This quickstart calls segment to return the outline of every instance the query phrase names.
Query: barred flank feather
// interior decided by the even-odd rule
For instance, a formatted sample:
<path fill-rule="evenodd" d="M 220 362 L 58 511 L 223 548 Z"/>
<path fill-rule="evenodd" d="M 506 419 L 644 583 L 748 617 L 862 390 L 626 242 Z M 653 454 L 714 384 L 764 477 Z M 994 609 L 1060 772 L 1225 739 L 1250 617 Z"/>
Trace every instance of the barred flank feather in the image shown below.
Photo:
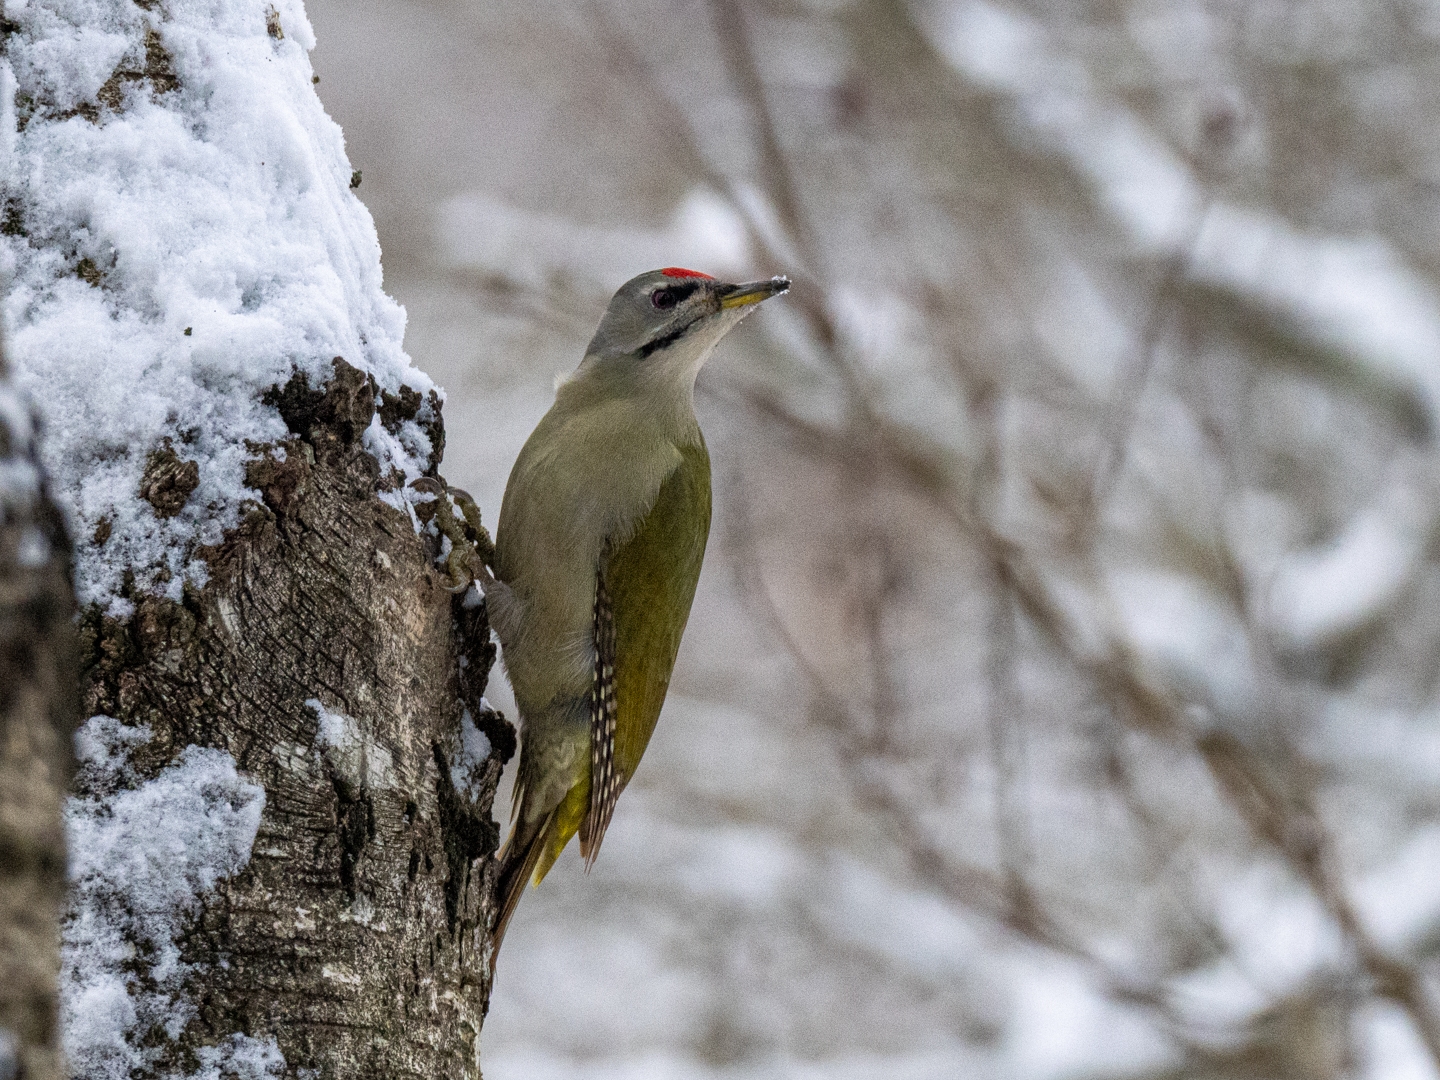
<path fill-rule="evenodd" d="M 597 574 L 593 622 L 595 656 L 590 699 L 591 771 L 589 813 L 579 833 L 587 870 L 593 863 L 611 819 L 622 786 L 614 755 L 617 718 L 617 702 L 615 690 L 616 641 L 614 618 L 604 573 Z"/>

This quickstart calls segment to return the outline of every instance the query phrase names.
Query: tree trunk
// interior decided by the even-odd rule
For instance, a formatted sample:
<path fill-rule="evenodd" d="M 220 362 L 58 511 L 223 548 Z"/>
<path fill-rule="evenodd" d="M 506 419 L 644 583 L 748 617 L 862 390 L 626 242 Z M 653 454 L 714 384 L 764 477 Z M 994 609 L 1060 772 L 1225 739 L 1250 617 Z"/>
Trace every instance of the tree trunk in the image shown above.
<path fill-rule="evenodd" d="M 61 814 L 65 790 L 73 771 L 71 736 L 75 727 L 77 668 L 72 617 L 75 606 L 70 573 L 70 545 L 61 519 L 43 485 L 34 446 L 35 424 L 30 410 L 8 381 L 0 358 L 0 1077 L 22 1080 L 57 1080 L 63 1074 L 57 1013 L 57 978 L 60 966 L 59 919 L 65 881 L 65 848 Z"/>
<path fill-rule="evenodd" d="M 6 152 L 3 247 L 14 273 L 7 302 L 17 377 L 54 422 L 42 452 L 74 529 L 83 721 L 73 742 L 80 765 L 65 809 L 71 886 L 62 924 L 61 1020 L 70 1076 L 101 1077 L 479 1077 L 477 1042 L 490 994 L 495 789 L 515 735 L 482 697 L 495 654 L 479 594 L 451 595 L 436 568 L 440 537 L 420 524 L 408 482 L 437 472 L 444 440 L 440 398 L 400 351 L 403 316 L 381 290 L 378 247 L 338 133 L 315 99 L 307 53 L 314 41 L 299 4 L 109 2 L 79 7 L 36 0 L 6 22 L 0 86 L 18 81 L 16 136 Z M 67 544 L 8 512 L 0 539 L 6 739 L 0 767 L 0 855 L 30 873 L 0 887 L 0 903 L 33 918 L 39 951 L 4 950 L 30 964 L 0 991 L 27 995 L 0 1017 L 35 1057 L 25 1076 L 54 1075 L 54 913 L 62 869 L 56 792 L 69 766 L 63 663 L 70 605 L 59 554 Z"/>
<path fill-rule="evenodd" d="M 371 388 L 362 373 L 337 359 L 336 376 L 322 396 L 292 382 L 280 407 L 295 435 L 251 463 L 250 484 L 265 495 L 238 530 L 206 554 L 211 580 L 179 602 L 141 594 L 128 621 L 87 611 L 82 624 L 87 711 L 149 730 L 146 740 L 95 730 L 112 760 L 121 741 L 134 745 L 120 768 L 129 784 L 160 782 L 195 746 L 224 751 L 240 774 L 213 797 L 234 806 L 264 799 L 247 865 L 201 901 L 178 936 L 181 977 L 141 990 L 153 1026 L 136 1025 L 122 1057 L 156 1071 L 206 1062 L 205 1049 L 265 1063 L 271 1039 L 289 1074 L 317 1068 L 321 1077 L 478 1076 L 477 1039 L 490 994 L 491 856 L 498 843 L 490 808 L 501 769 L 515 747 L 510 727 L 481 700 L 494 655 L 484 611 L 441 588 L 432 543 L 417 535 L 406 515 L 376 498 L 380 469 L 357 441 L 375 412 Z M 124 894 L 102 883 L 89 897 L 131 942 L 149 931 L 122 907 L 155 887 L 143 879 Z M 102 804 L 118 769 L 86 767 L 76 797 Z M 181 1000 L 197 1003 L 182 1031 L 146 1047 Z"/>

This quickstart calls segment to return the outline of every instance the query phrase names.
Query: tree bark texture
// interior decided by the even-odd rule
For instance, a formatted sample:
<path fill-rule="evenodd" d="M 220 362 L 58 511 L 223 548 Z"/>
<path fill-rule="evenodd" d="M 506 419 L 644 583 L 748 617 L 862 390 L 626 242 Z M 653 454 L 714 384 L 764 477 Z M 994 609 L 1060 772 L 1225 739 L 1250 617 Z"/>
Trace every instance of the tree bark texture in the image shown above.
<path fill-rule="evenodd" d="M 64 894 L 66 861 L 62 813 L 65 791 L 73 770 L 72 736 L 77 710 L 77 660 L 72 619 L 75 605 L 70 566 L 70 547 L 61 517 L 45 493 L 35 453 L 35 419 L 8 385 L 0 358 L 0 1076 L 12 1080 L 56 1080 L 63 1075 L 57 1014 L 57 978 L 60 966 L 59 919 Z"/>
<path fill-rule="evenodd" d="M 244 870 L 217 883 L 180 941 L 189 998 L 199 1006 L 177 1037 L 155 1028 L 144 1036 L 154 1072 L 193 1071 L 206 1050 L 236 1035 L 274 1040 L 284 1058 L 283 1075 L 331 1078 L 479 1077 L 477 1040 L 491 989 L 492 860 L 498 837 L 490 808 L 501 770 L 514 748 L 514 731 L 480 701 L 494 656 L 484 609 L 444 590 L 435 568 L 436 541 L 417 534 L 409 517 L 376 497 L 390 485 L 359 440 L 377 410 L 389 424 L 414 416 L 418 402 L 377 395 L 366 375 L 337 358 L 332 382 L 314 390 L 299 376 L 270 392 L 293 435 L 281 444 L 258 447 L 247 481 L 264 495 L 225 542 L 206 551 L 210 580 L 178 602 L 147 594 L 133 595 L 134 614 L 123 621 L 88 610 L 80 620 L 86 715 L 103 714 L 150 731 L 129 760 L 131 786 L 154 779 L 192 744 L 226 752 L 242 775 L 265 789 L 259 830 Z M 159 506 L 185 496 L 183 453 L 157 450 L 139 496 Z M 467 709 L 490 749 L 460 777 L 462 714 Z M 81 771 L 76 798 L 103 797 Z M 335 722 L 347 728 L 343 739 L 325 729 Z"/>

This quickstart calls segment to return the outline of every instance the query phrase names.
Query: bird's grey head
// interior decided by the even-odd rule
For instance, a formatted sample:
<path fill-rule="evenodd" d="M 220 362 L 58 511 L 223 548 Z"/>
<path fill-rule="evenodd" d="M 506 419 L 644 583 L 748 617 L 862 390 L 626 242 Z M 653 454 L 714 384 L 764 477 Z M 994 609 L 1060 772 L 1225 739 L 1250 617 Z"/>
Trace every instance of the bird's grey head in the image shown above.
<path fill-rule="evenodd" d="M 763 300 L 788 290 L 790 282 L 784 277 L 742 284 L 725 283 L 700 272 L 673 267 L 644 273 L 623 284 L 612 299 L 587 350 L 585 362 L 615 368 L 649 369 L 662 365 L 677 372 L 690 369 L 691 377 L 724 334 Z"/>

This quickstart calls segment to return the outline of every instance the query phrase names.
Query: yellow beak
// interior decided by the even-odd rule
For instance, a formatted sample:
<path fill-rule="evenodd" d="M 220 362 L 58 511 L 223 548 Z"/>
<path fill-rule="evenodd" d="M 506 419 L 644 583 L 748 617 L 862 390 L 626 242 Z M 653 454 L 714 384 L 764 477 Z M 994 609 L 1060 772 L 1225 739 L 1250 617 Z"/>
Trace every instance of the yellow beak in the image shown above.
<path fill-rule="evenodd" d="M 787 292 L 790 286 L 789 278 L 782 276 L 777 276 L 767 280 L 740 284 L 729 286 L 727 291 L 722 292 L 720 302 L 722 309 L 741 307 L 758 303 L 773 296 Z"/>

